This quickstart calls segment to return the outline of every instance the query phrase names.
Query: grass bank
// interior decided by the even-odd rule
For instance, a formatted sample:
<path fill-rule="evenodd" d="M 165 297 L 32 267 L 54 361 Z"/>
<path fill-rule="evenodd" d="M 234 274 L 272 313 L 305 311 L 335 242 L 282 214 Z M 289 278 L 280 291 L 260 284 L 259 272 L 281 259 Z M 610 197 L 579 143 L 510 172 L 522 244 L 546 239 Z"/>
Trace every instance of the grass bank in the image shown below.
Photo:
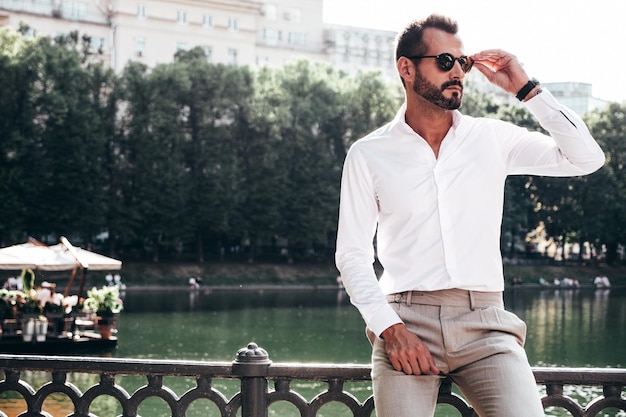
<path fill-rule="evenodd" d="M 202 277 L 204 286 L 216 285 L 334 285 L 338 274 L 333 264 L 296 264 L 274 263 L 193 263 L 165 262 L 161 263 L 141 262 L 125 262 L 122 271 L 123 281 L 129 286 L 186 286 L 190 277 Z M 601 274 L 606 274 L 614 285 L 626 285 L 626 267 L 567 265 L 505 265 L 505 275 L 508 283 L 515 276 L 519 276 L 528 284 L 537 283 L 541 277 L 551 282 L 555 278 L 567 277 L 578 280 L 582 284 L 589 284 L 594 277 Z M 93 286 L 104 282 L 104 272 L 90 272 L 89 285 Z"/>

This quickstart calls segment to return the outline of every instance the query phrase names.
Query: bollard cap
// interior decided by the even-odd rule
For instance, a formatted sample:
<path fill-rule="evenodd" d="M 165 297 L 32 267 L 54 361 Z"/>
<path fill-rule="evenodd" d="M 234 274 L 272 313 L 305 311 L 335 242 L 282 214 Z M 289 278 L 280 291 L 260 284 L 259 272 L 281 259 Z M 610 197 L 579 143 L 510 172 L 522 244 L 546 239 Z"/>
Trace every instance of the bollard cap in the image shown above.
<path fill-rule="evenodd" d="M 238 351 L 236 361 L 239 362 L 252 362 L 256 363 L 269 361 L 269 354 L 264 349 L 259 347 L 256 343 L 252 342 L 248 344 L 246 348 L 242 348 Z"/>
<path fill-rule="evenodd" d="M 255 343 L 251 342 L 246 347 L 239 350 L 236 359 L 233 363 L 233 370 L 235 374 L 247 377 L 253 377 L 266 376 L 270 365 L 272 363 L 267 352 Z"/>

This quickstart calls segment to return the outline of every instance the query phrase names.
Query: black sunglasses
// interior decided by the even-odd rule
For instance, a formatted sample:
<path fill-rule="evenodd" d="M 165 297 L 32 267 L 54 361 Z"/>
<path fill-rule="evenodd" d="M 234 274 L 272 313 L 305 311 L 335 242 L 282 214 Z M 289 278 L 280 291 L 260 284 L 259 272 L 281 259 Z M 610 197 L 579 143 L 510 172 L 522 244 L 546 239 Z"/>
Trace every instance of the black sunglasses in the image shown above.
<path fill-rule="evenodd" d="M 412 60 L 427 58 L 433 58 L 436 60 L 437 64 L 442 71 L 447 72 L 451 70 L 454 67 L 455 61 L 458 61 L 461 66 L 462 70 L 466 73 L 470 71 L 473 65 L 473 60 L 469 57 L 464 55 L 460 57 L 456 58 L 450 53 L 444 53 L 434 56 L 411 56 L 405 57 Z"/>

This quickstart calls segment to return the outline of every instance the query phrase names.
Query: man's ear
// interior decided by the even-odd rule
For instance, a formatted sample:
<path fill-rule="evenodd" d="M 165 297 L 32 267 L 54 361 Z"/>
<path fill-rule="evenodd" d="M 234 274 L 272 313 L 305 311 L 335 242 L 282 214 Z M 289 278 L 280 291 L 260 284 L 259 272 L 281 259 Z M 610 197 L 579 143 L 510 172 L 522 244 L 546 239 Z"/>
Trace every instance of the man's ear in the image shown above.
<path fill-rule="evenodd" d="M 412 81 L 414 78 L 415 67 L 413 62 L 409 59 L 405 57 L 400 57 L 397 62 L 397 69 L 398 73 L 403 80 L 408 81 Z"/>

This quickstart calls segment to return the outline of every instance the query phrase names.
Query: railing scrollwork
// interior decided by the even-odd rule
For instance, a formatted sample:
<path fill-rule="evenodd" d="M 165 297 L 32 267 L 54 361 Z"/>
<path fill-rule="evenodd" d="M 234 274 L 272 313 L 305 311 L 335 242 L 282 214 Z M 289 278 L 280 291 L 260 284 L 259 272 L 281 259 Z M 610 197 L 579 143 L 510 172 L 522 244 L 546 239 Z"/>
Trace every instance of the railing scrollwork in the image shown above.
<path fill-rule="evenodd" d="M 346 383 L 370 381 L 370 365 L 301 364 L 272 362 L 267 352 L 251 342 L 247 347 L 240 349 L 232 363 L 220 362 L 146 360 L 116 358 L 53 357 L 41 356 L 0 355 L 0 367 L 4 372 L 4 380 L 0 381 L 0 398 L 10 391 L 23 400 L 25 409 L 21 411 L 20 417 L 48 417 L 52 414 L 43 408 L 45 400 L 56 393 L 65 395 L 75 411 L 69 417 L 93 417 L 92 405 L 99 396 L 110 396 L 119 403 L 123 417 L 138 417 L 140 406 L 149 398 L 158 397 L 170 407 L 172 417 L 184 417 L 197 400 L 207 400 L 218 410 L 220 417 L 236 417 L 240 409 L 242 417 L 266 417 L 269 409 L 279 403 L 287 403 L 295 408 L 300 417 L 315 417 L 325 405 L 336 403 L 343 405 L 353 417 L 373 417 L 375 407 L 372 395 L 361 401 L 346 387 Z M 544 409 L 555 407 L 565 410 L 573 417 L 596 417 L 608 409 L 621 410 L 621 416 L 626 412 L 626 400 L 622 390 L 626 382 L 626 370 L 585 368 L 532 368 L 538 385 L 546 391 L 542 399 Z M 453 383 L 445 378 L 440 389 L 438 402 L 454 408 L 463 417 L 476 417 L 474 410 L 462 397 L 453 391 Z M 179 397 L 173 390 L 164 385 L 164 377 L 177 377 L 194 378 L 196 384 Z M 566 387 L 602 387 L 602 394 L 586 400 L 586 405 L 566 393 Z M 294 380 L 326 384 L 325 388 L 308 400 L 293 388 Z M 116 376 L 140 375 L 146 378 L 146 383 L 131 394 L 115 382 Z M 99 374 L 99 380 L 83 392 L 67 379 L 69 374 Z M 48 372 L 51 379 L 36 390 L 21 378 L 24 371 Z M 214 380 L 239 380 L 240 389 L 230 400 L 212 385 Z M 0 417 L 7 416 L 3 407 L 4 402 L 0 400 Z"/>

